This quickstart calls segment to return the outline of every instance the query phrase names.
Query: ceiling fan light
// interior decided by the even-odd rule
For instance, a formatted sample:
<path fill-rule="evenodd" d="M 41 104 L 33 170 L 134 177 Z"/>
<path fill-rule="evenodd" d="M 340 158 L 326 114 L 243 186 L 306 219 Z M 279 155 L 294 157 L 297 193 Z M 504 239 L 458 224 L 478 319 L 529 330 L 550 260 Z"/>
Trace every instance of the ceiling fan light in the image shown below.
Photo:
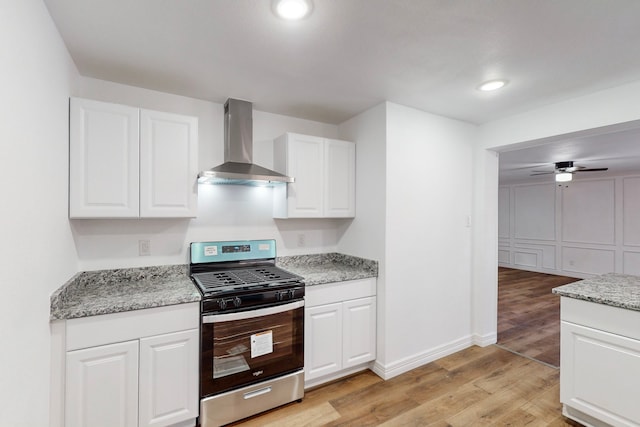
<path fill-rule="evenodd" d="M 562 173 L 557 173 L 555 176 L 555 181 L 558 182 L 567 182 L 572 181 L 572 178 L 573 174 L 568 172 L 560 172 Z"/>
<path fill-rule="evenodd" d="M 478 85 L 478 90 L 483 91 L 491 91 L 499 89 L 503 87 L 507 84 L 507 80 L 493 80 L 482 83 L 479 87 Z"/>
<path fill-rule="evenodd" d="M 307 16 L 312 10 L 311 0 L 274 0 L 273 7 L 276 14 L 278 17 L 288 20 L 300 20 Z"/>

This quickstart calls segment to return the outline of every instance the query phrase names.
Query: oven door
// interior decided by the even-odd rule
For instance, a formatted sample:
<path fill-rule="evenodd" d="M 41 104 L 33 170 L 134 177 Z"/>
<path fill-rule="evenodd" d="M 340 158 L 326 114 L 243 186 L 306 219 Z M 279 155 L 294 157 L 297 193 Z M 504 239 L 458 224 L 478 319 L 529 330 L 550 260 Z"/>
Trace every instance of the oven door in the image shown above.
<path fill-rule="evenodd" d="M 304 365 L 304 300 L 298 300 L 290 303 L 234 313 L 203 315 L 201 333 L 201 397 L 216 394 L 302 369 Z"/>

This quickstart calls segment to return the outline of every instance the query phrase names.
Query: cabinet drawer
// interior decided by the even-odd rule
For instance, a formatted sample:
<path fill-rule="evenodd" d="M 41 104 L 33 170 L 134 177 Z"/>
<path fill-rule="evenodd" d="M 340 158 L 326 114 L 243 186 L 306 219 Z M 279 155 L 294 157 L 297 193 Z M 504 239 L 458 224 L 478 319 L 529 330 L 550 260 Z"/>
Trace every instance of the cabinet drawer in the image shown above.
<path fill-rule="evenodd" d="M 341 282 L 330 283 L 319 285 L 308 286 L 305 290 L 305 306 L 310 307 L 372 296 L 376 296 L 376 278 L 363 279 Z"/>
<path fill-rule="evenodd" d="M 199 302 L 190 303 L 117 313 L 67 320 L 66 325 L 66 351 L 137 339 L 144 337 L 170 333 L 199 327 Z"/>
<path fill-rule="evenodd" d="M 640 311 L 625 309 L 587 301 L 566 297 L 561 297 L 561 320 L 631 338 L 636 340 L 640 340 Z"/>

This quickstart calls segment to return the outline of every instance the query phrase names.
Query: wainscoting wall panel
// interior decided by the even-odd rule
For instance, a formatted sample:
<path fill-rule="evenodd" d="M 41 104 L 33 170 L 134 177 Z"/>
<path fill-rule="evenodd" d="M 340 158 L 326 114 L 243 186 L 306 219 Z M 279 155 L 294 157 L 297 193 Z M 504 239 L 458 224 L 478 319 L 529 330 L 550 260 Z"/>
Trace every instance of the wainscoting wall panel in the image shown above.
<path fill-rule="evenodd" d="M 592 178 L 577 174 L 573 181 L 563 184 L 534 182 L 503 185 L 499 188 L 499 235 L 498 244 L 499 266 L 584 278 L 610 272 L 640 275 L 640 172 L 632 175 L 599 177 Z"/>
<path fill-rule="evenodd" d="M 625 251 L 623 255 L 623 274 L 640 275 L 640 252 Z"/>
<path fill-rule="evenodd" d="M 629 246 L 640 246 L 640 177 L 625 177 L 623 181 L 623 244 Z"/>
<path fill-rule="evenodd" d="M 521 242 L 519 241 L 514 244 L 513 249 L 514 251 L 534 253 L 537 255 L 537 263 L 536 267 L 540 269 L 556 269 L 556 249 L 555 244 L 545 244 Z"/>
<path fill-rule="evenodd" d="M 564 246 L 562 249 L 562 270 L 566 272 L 583 273 L 583 274 L 598 275 L 615 271 L 615 250 L 592 249 L 586 248 Z"/>
<path fill-rule="evenodd" d="M 521 250 L 514 250 L 514 264 L 519 267 L 538 267 L 538 254 L 533 251 L 526 252 Z"/>
<path fill-rule="evenodd" d="M 611 245 L 615 243 L 615 179 L 594 181 L 576 181 L 562 186 L 562 213 L 562 237 L 564 242 L 599 244 L 606 244 Z"/>
<path fill-rule="evenodd" d="M 498 239 L 510 239 L 510 224 L 511 224 L 509 212 L 510 208 L 510 189 L 507 187 L 500 187 L 499 190 L 499 208 L 498 206 L 499 215 L 505 219 L 499 222 L 498 229 Z"/>
<path fill-rule="evenodd" d="M 542 240 L 555 240 L 555 184 L 535 184 L 537 185 L 515 186 L 512 188 L 514 201 L 513 205 L 514 215 L 514 238 L 519 239 Z"/>

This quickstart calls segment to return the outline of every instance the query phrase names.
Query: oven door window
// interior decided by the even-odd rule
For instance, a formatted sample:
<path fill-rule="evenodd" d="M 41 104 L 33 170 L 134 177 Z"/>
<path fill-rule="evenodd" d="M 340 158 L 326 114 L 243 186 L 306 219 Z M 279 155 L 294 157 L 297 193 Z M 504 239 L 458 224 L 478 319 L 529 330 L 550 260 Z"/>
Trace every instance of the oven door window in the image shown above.
<path fill-rule="evenodd" d="M 280 375 L 298 370 L 303 367 L 304 301 L 297 301 L 291 303 L 262 309 L 226 314 L 203 316 L 202 332 L 201 375 L 201 391 L 203 397 L 265 380 Z"/>

